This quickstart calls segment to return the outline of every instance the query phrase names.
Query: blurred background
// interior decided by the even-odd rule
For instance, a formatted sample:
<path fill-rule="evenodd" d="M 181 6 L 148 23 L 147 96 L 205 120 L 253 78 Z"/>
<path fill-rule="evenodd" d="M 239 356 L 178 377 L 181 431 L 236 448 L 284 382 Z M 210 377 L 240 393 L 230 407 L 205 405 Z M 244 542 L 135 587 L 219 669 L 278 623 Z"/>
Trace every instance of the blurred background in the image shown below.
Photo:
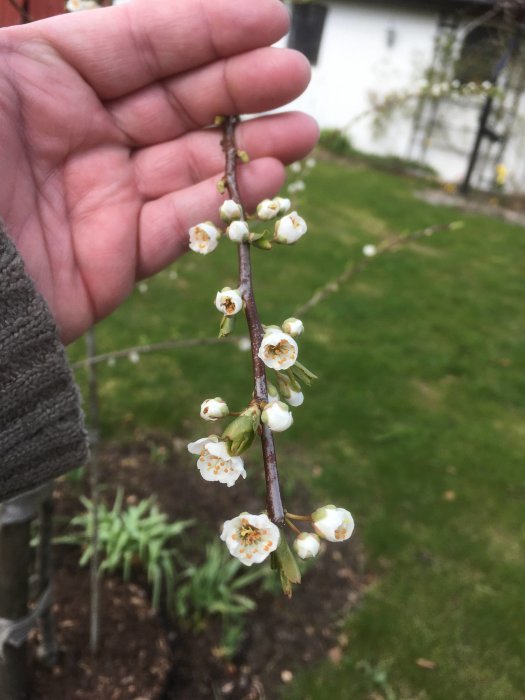
<path fill-rule="evenodd" d="M 211 260 L 189 255 L 152 279 L 141 282 L 125 305 L 69 350 L 83 392 L 94 439 L 93 463 L 55 484 L 54 654 L 43 631 L 33 633 L 29 653 L 47 644 L 47 666 L 34 658 L 31 668 L 32 697 L 117 699 L 206 698 L 313 700 L 519 700 L 525 698 L 524 553 L 525 453 L 524 164 L 525 13 L 521 1 L 347 1 L 290 3 L 291 31 L 281 44 L 301 50 L 312 63 L 312 84 L 293 106 L 313 114 L 322 128 L 320 146 L 310 158 L 290 167 L 284 193 L 308 223 L 309 233 L 295 246 L 254 252 L 254 282 L 263 323 L 280 323 L 292 314 L 304 320 L 301 358 L 319 377 L 294 413 L 294 428 L 276 437 L 285 502 L 292 512 L 306 512 L 333 500 L 352 511 L 357 527 L 351 542 L 333 546 L 307 567 L 291 601 L 284 599 L 269 568 L 241 570 L 216 543 L 219 524 L 241 510 L 262 509 L 264 486 L 256 447 L 247 455 L 248 480 L 230 491 L 202 481 L 185 444 L 206 433 L 198 411 L 203 398 L 222 395 L 230 406 L 243 406 L 251 386 L 251 366 L 242 322 L 225 342 L 216 343 L 217 314 L 211 303 L 218 288 L 238 283 L 231 246 L 221 245 Z M 0 0 L 0 23 L 4 26 L 64 12 L 64 2 Z M 101 576 L 89 580 L 95 519 L 99 529 Z M 35 543 L 46 532 L 35 523 Z"/>

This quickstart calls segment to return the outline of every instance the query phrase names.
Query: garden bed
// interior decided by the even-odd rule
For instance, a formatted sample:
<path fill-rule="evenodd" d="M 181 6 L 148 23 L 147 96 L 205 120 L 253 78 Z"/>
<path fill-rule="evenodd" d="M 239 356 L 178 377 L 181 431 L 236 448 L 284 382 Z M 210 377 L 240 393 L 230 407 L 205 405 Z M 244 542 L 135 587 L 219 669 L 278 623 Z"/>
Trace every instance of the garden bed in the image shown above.
<path fill-rule="evenodd" d="M 77 566 L 79 549 L 71 546 L 57 546 L 55 556 L 55 607 L 61 652 L 58 664 L 50 670 L 36 666 L 32 697 L 44 700 L 54 698 L 112 700 L 198 700 L 206 698 L 275 698 L 281 687 L 291 681 L 298 669 L 326 657 L 337 664 L 349 642 L 341 626 L 347 611 L 356 604 L 365 581 L 362 551 L 354 538 L 350 543 L 328 549 L 319 561 L 306 572 L 303 585 L 296 588 L 291 602 L 276 591 L 263 591 L 257 583 L 249 593 L 256 600 L 258 608 L 247 617 L 246 631 L 236 653 L 228 659 L 220 651 L 221 621 L 214 617 L 198 631 L 151 612 L 146 582 L 139 576 L 127 585 L 115 576 L 105 578 L 102 593 L 103 612 L 100 655 L 93 660 L 88 651 L 89 571 Z M 211 540 L 222 522 L 242 509 L 261 509 L 262 494 L 245 482 L 231 490 L 204 482 L 186 457 L 178 458 L 179 441 L 157 436 L 129 446 L 116 443 L 105 445 L 100 454 L 104 499 L 112 503 L 117 485 L 124 485 L 126 498 L 132 503 L 156 493 L 160 507 L 173 519 L 195 518 L 199 522 L 184 535 L 186 556 L 198 562 L 203 559 L 204 543 Z M 59 526 L 79 511 L 78 495 L 83 487 L 69 478 L 57 484 L 55 502 Z M 306 492 L 294 495 L 294 506 L 312 507 Z"/>

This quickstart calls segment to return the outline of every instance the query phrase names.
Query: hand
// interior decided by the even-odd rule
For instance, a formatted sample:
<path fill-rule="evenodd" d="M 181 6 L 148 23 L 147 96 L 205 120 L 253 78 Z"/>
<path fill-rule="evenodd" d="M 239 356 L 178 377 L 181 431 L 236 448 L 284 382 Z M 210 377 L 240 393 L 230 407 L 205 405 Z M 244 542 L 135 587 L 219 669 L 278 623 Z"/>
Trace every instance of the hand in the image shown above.
<path fill-rule="evenodd" d="M 70 342 L 117 307 L 130 292 L 136 280 L 156 273 L 186 250 L 188 228 L 202 220 L 215 219 L 221 198 L 215 187 L 224 170 L 219 131 L 207 128 L 215 115 L 262 112 L 286 103 L 302 92 L 309 81 L 309 65 L 300 53 L 268 47 L 288 30 L 287 12 L 278 0 L 179 0 L 170 3 L 135 0 L 128 5 L 64 15 L 32 24 L 0 30 L 0 164 L 0 212 L 29 272 L 54 314 L 64 342 Z M 240 169 L 240 186 L 248 208 L 278 191 L 284 180 L 283 163 L 303 157 L 316 142 L 316 123 L 298 112 L 246 121 L 238 130 L 239 147 L 247 150 L 252 160 Z"/>

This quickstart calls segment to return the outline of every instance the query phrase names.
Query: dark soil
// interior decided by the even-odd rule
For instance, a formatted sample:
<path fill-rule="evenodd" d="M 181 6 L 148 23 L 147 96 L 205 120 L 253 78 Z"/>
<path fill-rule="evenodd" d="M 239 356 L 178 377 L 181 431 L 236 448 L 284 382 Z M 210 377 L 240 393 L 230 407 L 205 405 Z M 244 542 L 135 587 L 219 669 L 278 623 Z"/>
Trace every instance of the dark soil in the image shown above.
<path fill-rule="evenodd" d="M 175 700 L 197 700 L 212 698 L 247 700 L 278 697 L 279 691 L 304 664 L 327 658 L 337 665 L 348 642 L 341 625 L 349 609 L 357 604 L 366 578 L 363 572 L 363 555 L 358 541 L 353 537 L 351 542 L 330 546 L 308 570 L 301 586 L 296 587 L 292 599 L 256 588 L 250 594 L 257 600 L 257 609 L 248 615 L 245 634 L 236 657 L 227 661 L 220 653 L 221 621 L 215 618 L 203 629 L 194 632 L 150 610 L 147 586 L 143 580 L 125 584 L 115 577 L 105 578 L 102 593 L 103 613 L 101 654 L 94 661 L 88 652 L 89 591 L 89 571 L 78 567 L 78 549 L 59 545 L 55 553 L 55 608 L 61 652 L 58 664 L 52 670 L 34 665 L 33 700 Z M 212 538 L 224 520 L 236 516 L 241 510 L 260 511 L 263 503 L 262 480 L 254 488 L 253 471 L 248 480 L 232 489 L 203 481 L 179 441 L 159 436 L 145 438 L 130 446 L 114 443 L 106 445 L 99 453 L 105 499 L 112 503 L 117 485 L 123 485 L 128 502 L 134 502 L 153 493 L 157 495 L 159 504 L 173 519 L 195 518 L 199 523 L 186 535 L 187 555 L 202 561 L 203 544 Z M 83 488 L 69 479 L 58 483 L 55 498 L 58 527 L 82 508 L 76 498 Z M 317 505 L 310 503 L 307 493 L 295 488 L 293 509 L 307 512 Z"/>

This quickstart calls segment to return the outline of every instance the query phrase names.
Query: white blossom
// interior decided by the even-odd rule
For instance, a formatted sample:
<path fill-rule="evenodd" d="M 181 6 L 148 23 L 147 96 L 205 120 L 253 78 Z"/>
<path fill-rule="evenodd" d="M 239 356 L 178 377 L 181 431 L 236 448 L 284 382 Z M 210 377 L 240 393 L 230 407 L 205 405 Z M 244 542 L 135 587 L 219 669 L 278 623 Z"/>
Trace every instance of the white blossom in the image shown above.
<path fill-rule="evenodd" d="M 272 331 L 265 334 L 258 352 L 258 355 L 269 368 L 280 370 L 289 369 L 295 362 L 298 355 L 298 347 L 296 341 L 289 335 L 281 331 Z"/>
<path fill-rule="evenodd" d="M 317 556 L 320 549 L 320 538 L 314 533 L 303 532 L 293 541 L 293 546 L 298 555 L 302 559 L 308 559 Z"/>
<path fill-rule="evenodd" d="M 200 415 L 204 419 L 210 421 L 215 421 L 228 415 L 229 415 L 229 409 L 225 401 L 219 397 L 211 399 L 206 399 L 201 405 Z"/>
<path fill-rule="evenodd" d="M 141 294 L 145 294 L 148 290 L 148 284 L 143 282 L 138 285 L 138 290 Z"/>
<path fill-rule="evenodd" d="M 228 450 L 226 442 L 220 441 L 215 434 L 188 444 L 188 451 L 193 454 L 198 454 L 199 458 L 197 462 L 197 466 L 203 478 L 208 481 L 217 481 L 225 484 L 229 487 L 233 486 L 236 481 L 240 476 L 246 478 L 243 459 L 237 456 L 230 456 Z"/>
<path fill-rule="evenodd" d="M 234 518 L 225 522 L 222 529 L 221 538 L 225 543 L 231 555 L 239 559 L 243 564 L 250 566 L 255 563 L 261 563 L 277 548 L 280 538 L 279 528 L 271 522 L 266 514 L 256 515 L 245 512 Z"/>
<path fill-rule="evenodd" d="M 270 220 L 274 218 L 279 215 L 280 211 L 280 203 L 275 199 L 265 199 L 257 205 L 257 215 L 260 220 Z"/>
<path fill-rule="evenodd" d="M 251 350 L 251 342 L 249 338 L 247 337 L 241 337 L 238 342 L 237 345 L 238 349 L 242 352 L 246 352 L 250 350 Z"/>
<path fill-rule="evenodd" d="M 96 9 L 101 6 L 94 0 L 68 0 L 66 4 L 65 9 L 70 12 L 80 11 L 85 10 Z"/>
<path fill-rule="evenodd" d="M 221 233 L 213 223 L 209 222 L 205 222 L 197 225 L 189 229 L 189 237 L 190 241 L 189 246 L 191 250 L 204 255 L 209 253 L 217 248 L 220 238 Z"/>
<path fill-rule="evenodd" d="M 228 238 L 232 241 L 236 243 L 244 242 L 248 240 L 250 233 L 248 225 L 245 221 L 233 221 L 228 227 L 226 231 Z"/>
<path fill-rule="evenodd" d="M 303 392 L 299 391 L 295 391 L 291 386 L 289 390 L 290 392 L 290 396 L 284 397 L 286 402 L 292 407 L 296 407 L 302 405 L 304 401 L 304 396 Z"/>
<path fill-rule="evenodd" d="M 362 250 L 363 254 L 367 257 L 372 257 L 376 255 L 377 254 L 377 250 L 376 246 L 372 244 L 369 244 L 364 246 Z"/>
<path fill-rule="evenodd" d="M 279 214 L 285 214 L 290 210 L 291 206 L 291 202 L 289 198 L 276 197 L 274 200 L 278 203 L 279 207 Z"/>
<path fill-rule="evenodd" d="M 241 218 L 243 213 L 241 205 L 236 202 L 232 199 L 227 199 L 222 203 L 220 207 L 219 212 L 221 219 L 228 223 Z"/>
<path fill-rule="evenodd" d="M 313 524 L 317 534 L 331 542 L 339 542 L 350 538 L 354 529 L 354 521 L 350 512 L 342 508 L 339 508 L 333 505 L 328 505 L 316 510 L 312 515 Z"/>
<path fill-rule="evenodd" d="M 128 359 L 134 364 L 135 364 L 139 363 L 140 359 L 140 354 L 136 351 L 131 351 L 128 355 Z"/>
<path fill-rule="evenodd" d="M 296 212 L 292 212 L 276 222 L 275 227 L 275 232 L 274 237 L 276 242 L 286 244 L 293 244 L 305 234 L 307 230 L 306 222 Z"/>
<path fill-rule="evenodd" d="M 219 311 L 227 316 L 233 316 L 242 310 L 243 304 L 242 296 L 238 290 L 233 290 L 229 287 L 225 287 L 221 291 L 217 292 L 215 300 L 215 306 Z"/>
<path fill-rule="evenodd" d="M 287 333 L 293 337 L 299 336 L 303 333 L 304 329 L 304 325 L 301 320 L 293 317 L 290 317 L 283 322 L 282 326 L 282 330 Z"/>
<path fill-rule="evenodd" d="M 290 165 L 290 169 L 292 172 L 297 173 L 301 172 L 302 167 L 300 162 L 298 160 Z"/>
<path fill-rule="evenodd" d="M 310 157 L 306 160 L 305 164 L 307 168 L 311 169 L 315 167 L 317 163 L 316 159 L 314 157 Z"/>
<path fill-rule="evenodd" d="M 292 194 L 297 192 L 304 191 L 306 187 L 305 183 L 301 180 L 297 180 L 289 184 L 287 190 Z"/>
<path fill-rule="evenodd" d="M 266 424 L 273 432 L 281 432 L 289 428 L 293 422 L 293 417 L 287 405 L 281 401 L 274 401 L 266 405 L 262 412 L 261 417 L 262 422 Z"/>

